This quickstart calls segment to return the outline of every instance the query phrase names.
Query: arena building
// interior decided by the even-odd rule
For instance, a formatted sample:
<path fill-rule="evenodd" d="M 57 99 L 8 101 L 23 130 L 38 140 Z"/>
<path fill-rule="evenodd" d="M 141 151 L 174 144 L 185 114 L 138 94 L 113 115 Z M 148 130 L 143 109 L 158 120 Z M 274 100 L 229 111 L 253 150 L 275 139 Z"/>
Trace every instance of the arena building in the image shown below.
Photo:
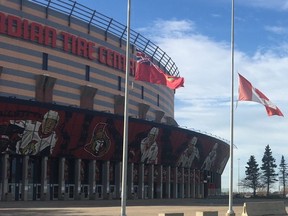
<path fill-rule="evenodd" d="M 121 170 L 122 158 L 125 68 L 126 26 L 106 16 L 70 0 L 0 0 L 0 7 L 0 143 L 1 156 L 0 177 L 0 200 L 64 200 L 87 199 L 119 199 L 121 192 Z M 201 198 L 221 192 L 221 176 L 229 157 L 229 145 L 223 140 L 201 133 L 179 127 L 174 118 L 174 96 L 176 91 L 165 86 L 135 80 L 135 72 L 137 65 L 136 48 L 146 55 L 166 73 L 172 76 L 180 77 L 178 69 L 170 57 L 159 47 L 135 31 L 131 30 L 131 52 L 129 82 L 129 111 L 127 194 L 128 199 L 195 198 Z"/>

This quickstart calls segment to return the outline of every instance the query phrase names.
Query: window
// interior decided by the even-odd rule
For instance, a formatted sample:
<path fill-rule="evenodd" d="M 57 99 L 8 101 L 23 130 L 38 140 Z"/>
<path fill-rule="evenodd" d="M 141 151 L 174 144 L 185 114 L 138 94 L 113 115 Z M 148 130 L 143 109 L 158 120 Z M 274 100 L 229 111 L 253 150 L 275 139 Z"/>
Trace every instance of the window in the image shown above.
<path fill-rule="evenodd" d="M 90 81 L 90 66 L 86 65 L 85 72 L 85 79 L 86 81 Z"/>
<path fill-rule="evenodd" d="M 47 53 L 43 53 L 42 56 L 42 70 L 48 70 L 48 54 Z"/>
<path fill-rule="evenodd" d="M 122 80 L 120 76 L 118 76 L 118 90 L 121 91 L 121 82 Z"/>
<path fill-rule="evenodd" d="M 157 105 L 159 108 L 159 104 L 160 98 L 159 94 L 157 94 Z"/>
<path fill-rule="evenodd" d="M 144 86 L 141 86 L 141 99 L 144 99 Z"/>

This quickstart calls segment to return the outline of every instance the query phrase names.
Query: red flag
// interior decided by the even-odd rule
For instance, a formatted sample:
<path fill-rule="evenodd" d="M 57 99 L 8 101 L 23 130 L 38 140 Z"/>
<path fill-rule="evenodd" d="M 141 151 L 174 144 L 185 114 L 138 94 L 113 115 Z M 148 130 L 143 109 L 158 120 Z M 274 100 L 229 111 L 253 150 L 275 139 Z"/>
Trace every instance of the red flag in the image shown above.
<path fill-rule="evenodd" d="M 181 87 L 184 87 L 184 78 L 182 77 L 178 77 L 172 76 L 165 74 L 164 73 L 166 80 L 166 84 L 169 88 L 174 89 Z"/>
<path fill-rule="evenodd" d="M 165 85 L 171 89 L 176 89 L 184 86 L 184 78 L 180 77 L 172 76 L 165 74 L 161 69 L 161 68 L 156 65 L 151 61 L 149 57 L 148 57 L 144 54 L 138 51 L 137 56 L 138 60 L 137 61 L 137 66 L 135 76 L 135 80 L 143 81 L 158 84 Z"/>
<path fill-rule="evenodd" d="M 250 82 L 241 75 L 239 74 L 239 96 L 238 100 L 241 101 L 253 101 L 261 104 L 265 106 L 268 116 L 276 115 L 283 116 L 282 112 L 280 111 L 278 107 L 271 102 L 261 91 L 256 88 L 254 88 Z"/>

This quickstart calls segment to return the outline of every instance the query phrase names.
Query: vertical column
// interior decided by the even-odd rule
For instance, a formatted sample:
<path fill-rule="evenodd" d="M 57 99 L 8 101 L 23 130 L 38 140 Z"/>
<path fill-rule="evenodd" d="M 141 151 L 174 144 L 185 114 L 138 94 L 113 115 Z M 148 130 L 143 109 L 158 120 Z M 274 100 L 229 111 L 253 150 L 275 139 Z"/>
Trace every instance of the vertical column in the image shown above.
<path fill-rule="evenodd" d="M 198 178 L 198 172 L 195 168 L 194 170 L 194 198 L 198 198 L 198 185 L 199 187 Z"/>
<path fill-rule="evenodd" d="M 190 198 L 191 196 L 191 179 L 190 174 L 191 176 L 191 172 L 190 167 L 187 171 L 187 184 L 186 182 L 187 187 L 186 192 L 187 190 L 186 198 Z"/>
<path fill-rule="evenodd" d="M 8 198 L 8 179 L 10 171 L 9 169 L 10 167 L 9 155 L 8 154 L 4 154 L 4 156 L 3 154 L 1 158 L 2 160 L 2 173 L 1 177 L 2 183 L 2 194 L 1 196 L 2 200 L 7 200 Z"/>
<path fill-rule="evenodd" d="M 167 174 L 166 179 L 167 177 L 166 184 L 166 190 L 167 198 L 170 199 L 171 197 L 171 168 L 169 165 L 167 168 Z"/>
<path fill-rule="evenodd" d="M 157 198 L 162 199 L 163 197 L 163 167 L 162 165 L 158 165 L 157 168 L 158 175 L 157 178 L 157 189 L 156 194 L 157 192 Z"/>
<path fill-rule="evenodd" d="M 197 170 L 195 171 L 196 175 L 196 198 L 200 198 L 201 190 L 201 182 L 200 177 L 201 179 L 200 175 L 200 173 L 201 175 L 200 170 Z"/>
<path fill-rule="evenodd" d="M 194 169 L 190 169 L 190 197 L 193 198 L 194 198 Z"/>
<path fill-rule="evenodd" d="M 140 199 L 144 199 L 144 164 L 142 163 L 140 164 L 139 165 L 139 179 L 138 184 L 139 182 L 138 189 L 138 196 Z"/>
<path fill-rule="evenodd" d="M 95 172 L 96 166 L 96 160 L 93 160 L 89 161 L 89 199 L 94 200 L 92 199 L 96 199 L 96 177 L 95 179 L 96 170 Z"/>
<path fill-rule="evenodd" d="M 24 201 L 28 200 L 28 166 L 29 156 L 25 155 L 22 159 L 23 159 L 22 168 L 22 186 L 21 190 L 22 196 L 22 200 Z"/>
<path fill-rule="evenodd" d="M 174 179 L 173 184 L 173 198 L 178 198 L 178 167 L 174 167 L 173 170 L 173 174 L 174 178 L 173 181 Z"/>
<path fill-rule="evenodd" d="M 184 198 L 185 197 L 184 192 L 184 185 L 185 181 L 184 172 L 184 167 L 179 168 L 182 169 L 180 171 L 181 175 L 180 190 L 180 198 Z"/>
<path fill-rule="evenodd" d="M 47 182 L 48 182 L 47 175 L 47 165 L 48 157 L 42 157 L 41 162 L 41 194 L 40 192 L 41 196 L 41 200 L 47 200 L 48 185 Z"/>
<path fill-rule="evenodd" d="M 121 186 L 122 170 L 122 164 L 121 162 L 117 162 L 115 168 L 116 169 L 115 172 L 115 185 L 116 195 L 116 199 L 122 198 L 121 197 Z"/>
<path fill-rule="evenodd" d="M 58 173 L 59 171 L 58 187 L 58 199 L 60 200 L 64 200 L 65 198 L 65 180 L 64 176 L 65 170 L 65 158 L 59 158 L 59 168 Z"/>
<path fill-rule="evenodd" d="M 204 198 L 204 188 L 203 175 L 202 177 L 203 173 L 199 170 L 199 178 L 200 192 L 200 198 Z"/>
<path fill-rule="evenodd" d="M 194 175 L 193 180 L 194 184 L 193 189 L 194 187 L 194 198 L 197 198 L 197 190 L 196 192 L 197 188 L 197 175 L 196 177 L 197 173 L 195 168 L 193 171 Z"/>
<path fill-rule="evenodd" d="M 133 196 L 134 192 L 133 179 L 133 173 L 134 165 L 133 163 L 129 163 L 128 165 L 127 174 L 127 197 L 130 198 L 134 198 L 134 194 Z"/>
<path fill-rule="evenodd" d="M 75 181 L 74 192 L 74 196 L 76 200 L 80 200 L 81 198 L 81 182 L 80 173 L 81 163 L 81 159 L 75 159 L 75 164 L 74 162 L 75 166 L 74 168 L 75 170 Z"/>
<path fill-rule="evenodd" d="M 197 185 L 196 180 L 196 169 L 194 169 L 193 172 L 193 198 L 197 198 L 197 196 L 196 193 L 197 195 L 196 190 L 197 188 L 196 183 Z"/>
<path fill-rule="evenodd" d="M 103 191 L 103 195 L 104 199 L 109 199 L 110 197 L 110 190 L 109 173 L 110 161 L 105 161 L 102 166 L 102 175 Z"/>
<path fill-rule="evenodd" d="M 96 159 L 95 168 L 95 174 L 96 190 L 96 199 L 103 199 L 103 172 L 102 168 L 99 167 L 102 166 L 103 168 L 102 162 L 98 162 Z"/>
<path fill-rule="evenodd" d="M 149 169 L 148 180 L 148 197 L 149 199 L 153 199 L 154 197 L 154 165 L 152 164 L 150 164 L 148 168 Z"/>

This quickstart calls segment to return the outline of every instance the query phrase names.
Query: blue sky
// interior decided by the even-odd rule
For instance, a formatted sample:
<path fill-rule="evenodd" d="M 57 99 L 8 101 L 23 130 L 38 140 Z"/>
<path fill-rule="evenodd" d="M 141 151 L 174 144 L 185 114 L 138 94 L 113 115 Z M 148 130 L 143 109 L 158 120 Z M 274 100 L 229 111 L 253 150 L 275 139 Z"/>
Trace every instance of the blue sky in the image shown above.
<path fill-rule="evenodd" d="M 177 65 L 181 74 L 185 79 L 185 87 L 177 90 L 175 97 L 175 119 L 181 127 L 193 128 L 225 139 L 230 140 L 231 60 L 230 56 L 231 8 L 231 0 L 145 0 L 131 0 L 131 28 L 150 39 L 169 55 Z M 288 0 L 275 0 L 271 1 L 261 0 L 235 0 L 235 81 L 234 99 L 238 97 L 238 72 L 248 79 L 252 85 L 262 91 L 283 113 L 285 117 L 273 116 L 268 118 L 264 106 L 251 102 L 238 102 L 234 112 L 234 144 L 238 147 L 234 151 L 234 191 L 238 190 L 237 184 L 239 179 L 243 178 L 246 164 L 251 155 L 254 155 L 260 167 L 265 146 L 269 144 L 278 166 L 282 154 L 288 163 L 288 140 L 286 134 L 288 134 L 288 99 L 287 95 L 288 89 L 288 78 L 286 74 L 288 70 L 288 21 L 287 17 L 288 5 Z M 127 0 L 114 0 L 98 1 L 77 0 L 77 2 L 106 15 L 121 23 L 126 24 Z M 228 188 L 229 168 L 228 163 L 222 177 L 223 189 Z M 278 182 L 273 189 L 278 190 Z"/>

